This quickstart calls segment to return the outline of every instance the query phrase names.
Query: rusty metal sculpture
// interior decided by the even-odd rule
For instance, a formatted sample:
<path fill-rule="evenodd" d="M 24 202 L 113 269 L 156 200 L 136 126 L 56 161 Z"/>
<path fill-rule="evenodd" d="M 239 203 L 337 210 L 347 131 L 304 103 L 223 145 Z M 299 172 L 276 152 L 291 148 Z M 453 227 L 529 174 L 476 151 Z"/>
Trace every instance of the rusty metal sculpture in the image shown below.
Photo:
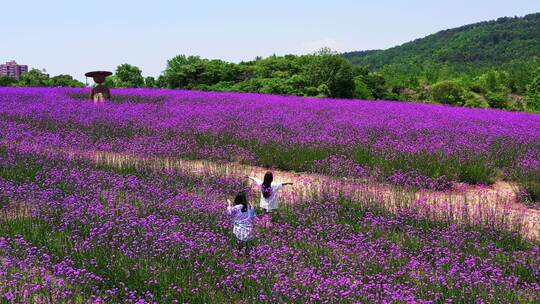
<path fill-rule="evenodd" d="M 85 74 L 86 77 L 92 77 L 97 85 L 93 88 L 89 98 L 95 102 L 93 103 L 98 103 L 103 102 L 107 100 L 110 100 L 111 96 L 110 91 L 104 84 L 106 77 L 112 75 L 112 72 L 106 71 L 93 71 Z"/>

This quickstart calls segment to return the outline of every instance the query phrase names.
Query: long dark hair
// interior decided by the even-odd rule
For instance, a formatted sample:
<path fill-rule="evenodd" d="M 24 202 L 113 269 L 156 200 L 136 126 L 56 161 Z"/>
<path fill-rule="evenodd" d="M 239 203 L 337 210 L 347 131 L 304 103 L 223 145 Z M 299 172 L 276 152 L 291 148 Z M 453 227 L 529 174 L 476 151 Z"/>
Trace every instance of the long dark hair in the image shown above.
<path fill-rule="evenodd" d="M 269 171 L 265 173 L 263 181 L 261 188 L 262 194 L 265 199 L 267 199 L 272 195 L 272 191 L 271 184 L 273 180 L 273 176 L 272 172 Z"/>
<path fill-rule="evenodd" d="M 236 196 L 234 200 L 234 205 L 242 205 L 242 207 L 241 211 L 243 212 L 247 212 L 248 208 L 248 203 L 247 199 L 246 194 L 243 190 L 236 195 Z"/>

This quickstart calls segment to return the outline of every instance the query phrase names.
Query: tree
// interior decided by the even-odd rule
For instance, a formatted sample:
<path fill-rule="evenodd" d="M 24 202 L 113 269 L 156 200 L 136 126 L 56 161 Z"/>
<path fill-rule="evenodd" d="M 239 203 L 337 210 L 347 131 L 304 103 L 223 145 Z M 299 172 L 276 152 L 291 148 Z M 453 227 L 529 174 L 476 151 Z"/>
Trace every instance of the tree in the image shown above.
<path fill-rule="evenodd" d="M 531 110 L 536 111 L 540 111 L 540 68 L 536 70 L 536 75 L 528 86 L 527 88 L 527 92 L 528 108 Z"/>
<path fill-rule="evenodd" d="M 385 99 L 387 92 L 386 81 L 383 75 L 377 72 L 372 72 L 367 75 L 364 80 L 365 83 L 371 92 L 371 96 L 372 95 L 374 99 Z"/>
<path fill-rule="evenodd" d="M 163 74 L 163 81 L 167 87 L 172 88 L 186 88 L 189 82 L 188 67 L 193 63 L 199 60 L 199 57 L 191 56 L 187 57 L 184 55 L 178 55 L 167 61 L 167 66 Z"/>
<path fill-rule="evenodd" d="M 512 93 L 522 94 L 526 92 L 526 89 L 529 82 L 530 76 L 530 65 L 529 60 L 523 61 L 524 60 L 519 60 L 512 63 L 508 68 L 510 80 L 512 81 Z"/>
<path fill-rule="evenodd" d="M 498 83 L 497 80 L 497 74 L 495 71 L 491 70 L 485 74 L 484 75 L 485 77 L 484 82 L 484 86 L 489 93 L 489 91 L 493 92 L 497 90 Z"/>
<path fill-rule="evenodd" d="M 199 82 L 202 84 L 213 85 L 222 82 L 235 81 L 238 77 L 238 69 L 234 64 L 230 63 L 220 60 L 201 60 L 202 68 L 201 73 L 199 76 Z"/>
<path fill-rule="evenodd" d="M 328 97 L 343 98 L 352 98 L 354 94 L 354 78 L 352 66 L 344 57 L 333 52 L 329 48 L 324 48 L 313 55 L 306 56 L 307 64 L 305 65 L 304 72 L 312 87 L 319 87 L 323 84 L 326 88 L 322 91 L 327 91 L 329 95 Z"/>
<path fill-rule="evenodd" d="M 236 64 L 218 60 L 203 59 L 196 56 L 178 55 L 168 61 L 165 71 L 158 79 L 158 87 L 181 88 L 205 90 L 233 91 L 270 93 L 305 96 L 322 96 L 327 97 L 350 98 L 354 97 L 354 73 L 350 64 L 346 59 L 328 49 L 324 49 L 315 54 L 299 56 L 294 55 L 272 56 L 265 58 L 257 58 L 252 61 Z"/>
<path fill-rule="evenodd" d="M 40 86 L 49 86 L 50 84 L 50 80 L 49 75 L 44 73 L 41 71 L 37 69 L 31 69 L 29 72 L 22 74 L 20 80 L 18 84 L 21 86 L 39 87 Z"/>
<path fill-rule="evenodd" d="M 262 81 L 262 86 L 260 90 L 261 93 L 278 94 L 291 94 L 289 93 L 293 91 L 293 88 L 289 85 L 288 84 L 286 80 L 282 78 L 267 78 Z"/>
<path fill-rule="evenodd" d="M 373 98 L 371 91 L 367 85 L 364 81 L 364 77 L 358 76 L 354 78 L 355 90 L 354 97 L 356 98 L 368 100 Z"/>
<path fill-rule="evenodd" d="M 482 108 L 488 108 L 491 106 L 490 105 L 487 99 L 480 94 L 472 92 L 473 91 L 466 91 L 463 96 L 464 101 L 463 104 L 465 107 Z"/>
<path fill-rule="evenodd" d="M 0 76 L 0 87 L 5 87 L 12 86 L 16 84 L 17 84 L 17 80 L 15 78 L 8 76 Z"/>
<path fill-rule="evenodd" d="M 65 87 L 84 87 L 85 85 L 81 82 L 73 78 L 72 76 L 64 74 L 61 74 L 50 78 L 50 86 Z"/>
<path fill-rule="evenodd" d="M 286 78 L 296 74 L 300 73 L 301 68 L 298 62 L 299 61 L 298 57 L 293 55 L 279 56 L 274 55 L 263 59 L 258 59 L 255 63 L 255 73 L 254 77 L 261 78 Z"/>
<path fill-rule="evenodd" d="M 432 94 L 434 101 L 442 103 L 455 105 L 461 103 L 463 100 L 464 89 L 457 83 L 453 81 L 441 81 L 432 86 Z"/>
<path fill-rule="evenodd" d="M 492 108 L 503 109 L 507 108 L 507 103 L 508 95 L 502 92 L 498 91 L 494 92 L 488 92 L 485 96 L 488 101 L 488 103 Z"/>
<path fill-rule="evenodd" d="M 362 66 L 354 66 L 353 69 L 353 75 L 356 77 L 360 76 L 361 77 L 366 78 L 369 74 L 370 72 L 369 67 L 368 67 L 364 65 Z"/>
<path fill-rule="evenodd" d="M 198 87 L 209 87 L 224 82 L 234 82 L 238 81 L 240 73 L 238 67 L 234 64 L 219 60 L 214 60 L 202 59 L 196 56 L 192 56 L 178 55 L 171 59 L 167 63 L 167 67 L 163 75 L 163 80 L 168 88 L 186 88 L 190 89 Z"/>
<path fill-rule="evenodd" d="M 153 88 L 157 86 L 157 83 L 154 77 L 148 76 L 147 78 L 146 76 L 144 83 L 145 81 L 145 87 L 149 88 Z"/>
<path fill-rule="evenodd" d="M 157 87 L 162 88 L 166 88 L 167 86 L 167 84 L 164 76 L 163 75 L 159 75 L 156 82 Z"/>
<path fill-rule="evenodd" d="M 116 68 L 115 76 L 118 81 L 117 86 L 124 87 L 144 87 L 144 79 L 142 75 L 142 71 L 137 67 L 126 63 L 121 65 Z"/>
<path fill-rule="evenodd" d="M 509 73 L 502 71 L 497 71 L 492 69 L 478 77 L 476 86 L 480 86 L 480 91 L 484 93 L 491 92 L 500 92 L 500 93 L 504 92 L 508 93 L 510 92 Z"/>
<path fill-rule="evenodd" d="M 107 87 L 111 88 L 122 87 L 122 85 L 118 79 L 115 75 L 110 75 L 112 76 L 106 77 L 104 84 Z"/>

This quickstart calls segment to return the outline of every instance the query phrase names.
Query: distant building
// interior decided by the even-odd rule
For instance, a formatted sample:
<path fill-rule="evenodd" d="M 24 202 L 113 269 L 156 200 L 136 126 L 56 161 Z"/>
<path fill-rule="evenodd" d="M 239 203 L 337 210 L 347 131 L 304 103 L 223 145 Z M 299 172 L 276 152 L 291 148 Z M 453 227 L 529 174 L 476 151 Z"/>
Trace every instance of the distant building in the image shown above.
<path fill-rule="evenodd" d="M 20 65 L 18 64 L 14 61 L 9 61 L 4 64 L 0 64 L 0 76 L 9 76 L 19 80 L 21 75 L 24 73 L 28 72 L 28 66 L 26 65 Z"/>

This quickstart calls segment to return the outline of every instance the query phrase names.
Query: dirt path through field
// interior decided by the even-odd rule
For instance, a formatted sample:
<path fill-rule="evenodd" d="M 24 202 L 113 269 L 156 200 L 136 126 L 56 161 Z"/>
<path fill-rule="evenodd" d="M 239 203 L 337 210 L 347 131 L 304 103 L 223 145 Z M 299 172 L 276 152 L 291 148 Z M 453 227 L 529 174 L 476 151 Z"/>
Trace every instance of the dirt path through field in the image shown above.
<path fill-rule="evenodd" d="M 443 192 L 425 191 L 414 192 L 385 184 L 378 184 L 365 180 L 353 180 L 341 178 L 334 178 L 324 175 L 277 170 L 273 170 L 276 181 L 293 182 L 292 186 L 285 188 L 282 195 L 282 202 L 292 203 L 319 198 L 330 195 L 344 197 L 357 202 L 379 205 L 392 212 L 396 212 L 403 208 L 414 210 L 423 216 L 438 219 L 450 219 L 460 222 L 495 225 L 505 229 L 519 229 L 526 237 L 540 239 L 540 211 L 530 208 L 517 202 L 514 186 L 506 182 L 498 182 L 489 187 L 457 185 L 452 190 Z M 225 176 L 250 176 L 262 178 L 267 168 L 236 163 L 222 163 L 204 160 L 190 160 L 149 157 L 99 151 L 81 152 L 82 154 L 96 162 L 120 167 L 129 166 L 176 170 L 199 176 L 211 174 Z M 75 157 L 80 157 L 81 153 L 69 152 Z"/>
<path fill-rule="evenodd" d="M 426 191 L 410 191 L 389 185 L 374 183 L 367 180 L 360 180 L 337 178 L 316 174 L 276 170 L 272 170 L 276 181 L 291 182 L 295 183 L 285 188 L 282 194 L 282 203 L 289 204 L 329 196 L 343 197 L 359 203 L 380 206 L 391 212 L 397 212 L 403 209 L 413 210 L 420 215 L 435 219 L 450 220 L 463 223 L 494 225 L 503 229 L 519 230 L 526 237 L 540 240 L 540 210 L 535 210 L 517 202 L 514 189 L 510 183 L 498 182 L 489 187 L 476 187 L 465 185 L 457 185 L 451 190 L 442 192 Z M 227 176 L 250 176 L 262 178 L 267 168 L 236 163 L 222 163 L 205 160 L 190 160 L 141 156 L 122 153 L 99 151 L 83 151 L 60 149 L 52 147 L 45 149 L 39 145 L 40 150 L 45 153 L 62 153 L 72 158 L 80 158 L 90 160 L 96 163 L 120 167 L 150 168 L 159 169 L 176 170 L 198 176 L 212 175 Z"/>

